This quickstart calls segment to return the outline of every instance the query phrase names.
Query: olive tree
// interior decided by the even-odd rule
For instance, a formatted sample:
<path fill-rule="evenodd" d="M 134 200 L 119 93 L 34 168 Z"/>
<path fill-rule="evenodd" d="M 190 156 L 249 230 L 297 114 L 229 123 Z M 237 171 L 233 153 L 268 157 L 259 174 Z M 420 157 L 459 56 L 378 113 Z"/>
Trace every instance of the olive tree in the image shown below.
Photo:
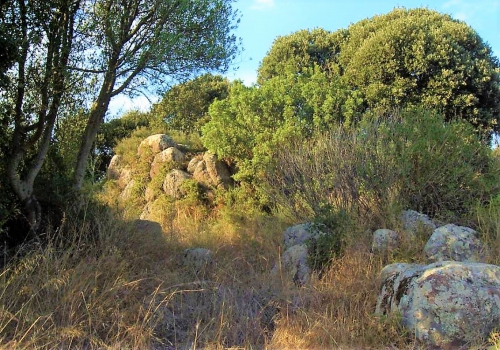
<path fill-rule="evenodd" d="M 88 158 L 94 141 L 112 98 L 123 93 L 136 93 L 145 87 L 155 85 L 159 87 L 165 86 L 169 81 L 181 79 L 196 73 L 211 70 L 226 70 L 237 51 L 237 42 L 235 36 L 231 33 L 236 24 L 235 12 L 231 6 L 233 0 L 94 0 L 88 2 L 84 10 L 88 17 L 79 30 L 86 34 L 91 50 L 87 50 L 88 57 L 75 69 L 90 74 L 97 75 L 98 87 L 94 100 L 90 109 L 88 122 L 82 138 L 74 173 L 75 188 L 80 189 L 83 183 Z"/>

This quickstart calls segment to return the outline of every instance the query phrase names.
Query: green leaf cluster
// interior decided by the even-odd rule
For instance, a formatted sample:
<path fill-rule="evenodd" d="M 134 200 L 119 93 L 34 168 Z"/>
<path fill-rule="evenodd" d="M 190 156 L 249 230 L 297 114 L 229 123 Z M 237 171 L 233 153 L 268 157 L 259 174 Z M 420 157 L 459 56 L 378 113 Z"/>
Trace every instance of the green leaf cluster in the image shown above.
<path fill-rule="evenodd" d="M 500 113 L 500 69 L 499 61 L 475 31 L 464 23 L 430 9 L 410 9 L 398 8 L 387 14 L 360 21 L 342 30 L 331 32 L 322 29 L 302 30 L 287 36 L 278 37 L 259 68 L 257 84 L 248 88 L 240 82 L 234 82 L 226 99 L 214 102 L 209 109 L 210 121 L 202 127 L 202 141 L 207 148 L 220 156 L 235 159 L 239 167 L 238 180 L 259 178 L 271 161 L 271 155 L 278 146 L 289 145 L 291 140 L 299 140 L 307 144 L 312 136 L 329 130 L 340 124 L 346 127 L 358 127 L 363 119 L 405 108 L 438 111 L 446 123 L 458 119 L 466 120 L 487 140 L 499 127 L 498 120 Z M 420 127 L 436 127 L 431 123 Z"/>
<path fill-rule="evenodd" d="M 308 75 L 290 75 L 273 77 L 260 86 L 248 87 L 237 81 L 232 84 L 228 98 L 214 102 L 209 109 L 211 120 L 202 127 L 202 140 L 205 146 L 223 158 L 231 158 L 238 163 L 239 171 L 235 178 L 251 180 L 266 168 L 273 150 L 277 144 L 287 144 L 294 139 L 308 139 L 318 130 L 323 130 L 331 124 L 340 123 L 350 123 L 352 115 L 356 115 L 358 106 L 355 93 L 351 93 L 343 88 L 341 80 L 328 80 L 316 66 L 307 70 Z M 348 106 L 347 101 L 353 102 Z"/>

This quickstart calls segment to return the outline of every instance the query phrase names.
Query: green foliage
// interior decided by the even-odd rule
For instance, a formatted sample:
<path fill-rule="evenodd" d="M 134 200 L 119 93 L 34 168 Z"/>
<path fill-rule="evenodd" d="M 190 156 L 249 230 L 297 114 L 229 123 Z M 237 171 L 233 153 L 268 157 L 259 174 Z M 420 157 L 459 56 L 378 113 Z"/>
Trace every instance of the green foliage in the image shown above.
<path fill-rule="evenodd" d="M 348 29 L 331 32 L 320 29 L 299 31 L 286 36 L 277 38 L 268 54 L 263 60 L 259 70 L 258 83 L 263 86 L 269 79 L 279 76 L 295 75 L 309 77 L 312 68 L 318 69 L 329 80 L 341 80 L 344 91 L 342 118 L 356 120 L 356 115 L 352 116 L 352 111 L 385 110 L 415 106 L 439 110 L 448 121 L 457 117 L 465 119 L 488 134 L 493 130 L 499 130 L 500 98 L 500 65 L 489 46 L 485 44 L 475 31 L 464 23 L 453 19 L 449 16 L 427 9 L 411 9 L 398 8 L 387 14 L 366 19 L 351 25 Z"/>
<path fill-rule="evenodd" d="M 116 145 L 114 149 L 115 154 L 123 155 L 124 163 L 132 165 L 137 161 L 138 157 L 138 148 L 141 142 L 148 137 L 151 136 L 151 131 L 146 128 L 138 128 L 130 134 L 130 136 L 120 140 Z"/>
<path fill-rule="evenodd" d="M 97 173 L 98 177 L 102 177 L 105 173 L 108 165 L 111 159 L 114 154 L 113 149 L 119 141 L 130 136 L 138 129 L 147 129 L 150 125 L 150 114 L 136 110 L 132 110 L 127 112 L 119 118 L 111 120 L 101 125 L 100 130 L 96 138 L 94 145 L 94 155 L 92 156 L 93 160 L 97 165 Z M 156 130 L 149 129 L 150 134 L 154 134 Z"/>
<path fill-rule="evenodd" d="M 76 114 L 59 119 L 55 127 L 53 140 L 48 161 L 56 164 L 59 168 L 59 172 L 70 177 L 76 160 L 79 148 L 79 143 L 78 143 L 85 128 L 88 117 L 84 110 L 79 110 Z"/>
<path fill-rule="evenodd" d="M 161 125 L 166 125 L 167 128 L 179 131 L 188 134 L 195 132 L 199 132 L 201 126 L 207 122 L 209 118 L 207 113 L 210 105 L 214 100 L 220 100 L 227 97 L 229 89 L 229 81 L 221 76 L 209 74 L 204 74 L 190 81 L 175 86 L 167 91 L 160 102 L 153 107 L 152 112 L 154 116 L 154 123 Z"/>
<path fill-rule="evenodd" d="M 277 39 L 259 69 L 259 86 L 246 87 L 239 82 L 232 83 L 228 98 L 213 103 L 209 111 L 211 120 L 202 128 L 204 146 L 220 156 L 235 160 L 239 169 L 236 179 L 251 181 L 262 177 L 271 161 L 270 156 L 277 147 L 291 148 L 290 140 L 308 140 L 315 135 L 335 128 L 339 123 L 346 127 L 364 127 L 358 125 L 361 120 L 397 109 L 420 108 L 438 110 L 447 122 L 459 118 L 469 121 L 487 139 L 498 126 L 498 116 L 500 112 L 499 64 L 490 49 L 470 27 L 445 15 L 426 9 L 396 9 L 386 15 L 373 17 L 352 25 L 348 29 L 332 33 L 319 29 L 311 31 L 304 30 Z M 435 192 L 441 181 L 432 184 L 423 178 L 406 185 L 412 194 L 410 203 L 431 211 L 437 197 L 422 199 L 423 182 Z M 417 131 L 422 138 L 405 151 L 410 152 L 430 138 L 450 147 L 456 147 L 434 135 Z M 364 193 L 382 192 L 383 187 L 368 189 L 368 184 L 355 185 Z M 369 176 L 379 168 L 359 170 Z M 427 172 L 440 162 L 426 164 Z M 442 123 L 444 119 L 434 114 L 429 114 L 437 118 L 436 123 Z M 433 132 L 439 133 L 440 129 L 430 122 Z M 467 128 L 452 122 L 450 128 Z M 425 166 L 421 164 L 417 170 L 419 174 Z M 360 158 L 368 157 L 361 152 Z M 423 160 L 428 155 L 422 153 Z"/>
<path fill-rule="evenodd" d="M 398 8 L 387 14 L 358 22 L 348 28 L 348 38 L 341 47 L 339 58 L 348 85 L 362 92 L 368 109 L 389 108 L 421 105 L 426 108 L 440 110 L 448 121 L 458 116 L 467 120 L 475 126 L 488 130 L 498 130 L 498 116 L 500 112 L 499 63 L 497 58 L 493 56 L 491 48 L 483 42 L 477 33 L 463 22 L 455 20 L 449 16 L 427 9 L 410 9 Z"/>
<path fill-rule="evenodd" d="M 383 143 L 381 151 L 393 157 L 398 171 L 400 196 L 405 199 L 407 206 L 425 213 L 431 214 L 451 212 L 458 214 L 468 211 L 475 200 L 486 201 L 494 189 L 499 177 L 498 167 L 494 164 L 489 147 L 483 143 L 471 125 L 462 121 L 456 120 L 446 123 L 441 115 L 435 112 L 418 109 L 410 109 L 402 112 L 395 122 L 384 122 L 381 129 Z"/>
<path fill-rule="evenodd" d="M 198 181 L 191 179 L 186 179 L 181 185 L 182 192 L 186 194 L 184 196 L 182 201 L 189 202 L 195 204 L 199 204 L 205 201 L 206 197 L 206 194 L 200 183 Z"/>
<path fill-rule="evenodd" d="M 201 140 L 201 135 L 197 132 L 187 134 L 179 131 L 172 130 L 168 130 L 167 133 L 176 143 L 182 147 L 184 147 L 191 152 L 203 152 L 205 149 Z"/>
<path fill-rule="evenodd" d="M 326 234 L 319 236 L 318 239 L 307 242 L 308 250 L 308 266 L 315 271 L 319 271 L 321 275 L 333 260 L 342 256 L 346 245 L 348 234 L 351 233 L 354 227 L 353 222 L 348 213 L 343 209 L 338 210 L 330 205 L 324 205 L 315 216 L 314 221 L 313 229 L 321 231 L 326 231 Z"/>
<path fill-rule="evenodd" d="M 312 30 L 302 30 L 286 36 L 278 37 L 274 42 L 272 47 L 268 53 L 264 58 L 258 72 L 258 82 L 261 86 L 266 81 L 274 77 L 279 76 L 303 74 L 316 66 L 320 67 L 323 72 L 327 72 L 331 75 L 337 75 L 340 73 L 337 61 L 337 57 L 340 51 L 340 45 L 346 37 L 347 32 L 344 30 L 332 33 L 319 28 Z"/>
<path fill-rule="evenodd" d="M 7 74 L 8 69 L 14 64 L 16 57 L 16 38 L 13 34 L 13 30 L 14 24 L 12 18 L 9 18 L 11 13 L 10 10 L 11 2 L 7 1 L 0 1 L 0 47 L 2 48 L 0 51 L 0 88 L 5 88 L 9 85 L 10 80 Z"/>
<path fill-rule="evenodd" d="M 150 121 L 150 115 L 136 110 L 132 110 L 127 112 L 119 118 L 111 120 L 102 124 L 93 146 L 94 150 L 88 162 L 87 172 L 89 177 L 94 180 L 100 180 L 104 177 L 108 165 L 114 153 L 114 149 L 120 140 L 130 137 L 135 130 L 148 128 Z M 59 173 L 59 174 L 70 178 L 76 161 L 80 146 L 78 142 L 81 138 L 88 119 L 88 114 L 81 109 L 77 114 L 60 118 L 55 128 L 54 138 L 49 152 L 48 163 L 44 168 L 51 168 Z M 153 130 L 149 130 L 141 133 L 154 134 Z"/>
<path fill-rule="evenodd" d="M 227 157 L 236 161 L 239 168 L 236 178 L 250 180 L 262 173 L 269 162 L 272 151 L 277 145 L 287 144 L 294 139 L 308 139 L 315 131 L 327 129 L 330 124 L 341 122 L 349 123 L 358 113 L 355 101 L 351 106 L 347 106 L 347 101 L 353 101 L 354 94 L 345 90 L 339 80 L 329 80 L 316 68 L 309 69 L 307 75 L 298 75 L 277 76 L 270 79 L 258 87 L 246 87 L 240 81 L 232 84 L 229 97 L 224 100 L 214 102 L 211 106 L 209 112 L 211 119 L 202 129 L 202 140 L 205 146 L 220 157 Z"/>

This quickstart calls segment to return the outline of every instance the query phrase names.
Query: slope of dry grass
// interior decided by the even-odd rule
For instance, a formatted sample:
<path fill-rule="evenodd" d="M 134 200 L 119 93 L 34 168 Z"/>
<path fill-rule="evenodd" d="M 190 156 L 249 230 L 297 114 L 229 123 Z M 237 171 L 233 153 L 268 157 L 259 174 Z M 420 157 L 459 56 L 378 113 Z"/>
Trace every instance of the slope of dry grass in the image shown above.
<path fill-rule="evenodd" d="M 342 257 L 334 261 L 320 280 L 316 274 L 306 286 L 298 288 L 284 274 L 272 275 L 270 271 L 279 257 L 282 231 L 290 223 L 277 216 L 245 215 L 236 211 L 221 212 L 205 220 L 203 225 L 189 226 L 177 236 L 167 232 L 159 233 L 155 228 L 136 230 L 133 222 L 125 222 L 108 210 L 88 209 L 87 217 L 66 224 L 66 241 L 56 240 L 44 248 L 31 247 L 27 254 L 5 267 L 0 276 L 0 343 L 2 348 L 52 349 L 57 348 L 120 349 L 124 348 L 145 349 L 203 348 L 336 349 L 394 349 L 415 348 L 416 344 L 400 325 L 397 317 L 386 319 L 373 315 L 379 286 L 378 273 L 388 262 L 408 258 L 423 245 L 406 247 L 393 256 L 375 256 L 370 253 L 371 236 L 361 226 Z M 180 264 L 184 248 L 205 246 L 214 252 L 217 263 L 197 274 Z"/>

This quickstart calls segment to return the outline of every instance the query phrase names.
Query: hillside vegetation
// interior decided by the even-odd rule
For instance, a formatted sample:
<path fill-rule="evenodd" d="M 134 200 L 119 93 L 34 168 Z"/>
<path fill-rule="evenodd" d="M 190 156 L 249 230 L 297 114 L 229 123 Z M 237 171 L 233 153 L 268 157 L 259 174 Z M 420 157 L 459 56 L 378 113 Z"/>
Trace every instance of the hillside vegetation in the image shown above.
<path fill-rule="evenodd" d="M 405 234 L 401 213 L 409 208 L 428 215 L 437 222 L 452 223 L 474 228 L 488 248 L 487 263 L 500 265 L 500 153 L 490 147 L 495 133 L 499 131 L 500 99 L 500 64 L 475 31 L 464 23 L 428 9 L 396 9 L 388 14 L 367 19 L 335 32 L 320 29 L 305 30 L 277 38 L 258 70 L 258 83 L 251 87 L 208 73 L 173 87 L 147 112 L 132 111 L 102 125 L 93 147 L 82 191 L 70 192 L 71 165 L 79 153 L 72 140 L 85 131 L 85 112 L 62 118 L 35 189 L 45 210 L 42 230 L 34 240 L 12 240 L 23 222 L 16 199 L 7 186 L 0 188 L 0 231 L 6 236 L 0 278 L 0 348 L 172 349 L 221 348 L 318 349 L 412 349 L 424 346 L 401 323 L 399 315 L 375 315 L 381 269 L 393 262 L 424 263 L 423 249 L 430 232 L 419 230 L 413 240 L 403 240 L 397 248 L 377 255 L 372 248 L 373 230 L 387 228 Z M 279 262 L 284 253 L 283 231 L 293 225 L 308 222 L 331 232 L 310 248 L 311 279 L 299 286 Z M 189 250 L 199 248 L 211 250 L 213 260 L 193 264 L 185 263 Z M 500 346 L 500 334 L 495 329 L 486 337 L 471 340 L 470 347 Z M 150 141 L 152 134 L 167 143 L 158 150 Z M 212 161 L 220 176 L 215 181 L 210 172 Z"/>

